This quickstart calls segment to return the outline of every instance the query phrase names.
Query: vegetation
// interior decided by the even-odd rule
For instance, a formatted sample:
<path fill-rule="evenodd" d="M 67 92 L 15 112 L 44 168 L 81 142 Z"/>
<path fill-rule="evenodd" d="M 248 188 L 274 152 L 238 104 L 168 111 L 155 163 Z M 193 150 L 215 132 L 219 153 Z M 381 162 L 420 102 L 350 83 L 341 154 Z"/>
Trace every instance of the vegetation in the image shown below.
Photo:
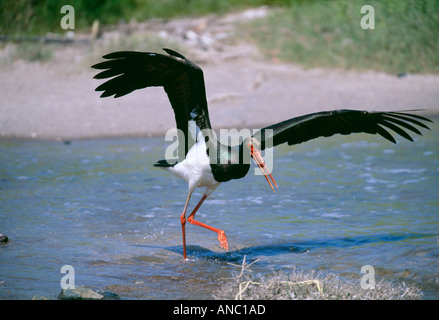
<path fill-rule="evenodd" d="M 188 1 L 176 0 L 162 0 L 158 1 L 144 0 L 126 0 L 122 1 L 114 0 L 2 0 L 0 4 L 0 34 L 15 34 L 19 33 L 36 34 L 43 34 L 49 32 L 63 32 L 60 27 L 61 9 L 63 5 L 72 5 L 75 10 L 75 27 L 80 29 L 90 27 L 96 18 L 103 24 L 112 24 L 133 19 L 140 21 L 152 18 L 162 18 L 166 19 L 185 16 L 192 16 L 213 13 L 220 14 L 245 8 L 263 5 L 288 5 L 299 0 L 192 0 Z"/>
<path fill-rule="evenodd" d="M 256 42 L 267 56 L 300 64 L 309 67 L 334 67 L 359 70 L 372 69 L 393 73 L 439 73 L 439 41 L 437 41 L 439 32 L 439 1 L 422 0 L 344 1 L 325 1 L 324 6 L 320 0 L 303 3 L 293 2 L 290 7 L 270 15 L 265 23 L 253 22 L 246 27 L 247 38 Z M 361 13 L 361 7 L 366 4 L 373 6 L 375 15 L 375 29 L 362 29 L 359 22 L 366 15 Z"/>
<path fill-rule="evenodd" d="M 436 37 L 439 33 L 439 0 L 433 0 L 248 0 L 163 0 L 159 1 L 143 0 L 127 0 L 123 1 L 111 0 L 2 0 L 0 4 L 0 35 L 43 35 L 48 32 L 65 33 L 60 26 L 61 14 L 61 7 L 67 3 L 75 8 L 75 29 L 90 28 L 94 20 L 98 19 L 102 25 L 134 20 L 142 21 L 151 18 L 160 18 L 167 19 L 185 16 L 195 16 L 212 13 L 221 14 L 256 6 L 267 5 L 276 9 L 267 17 L 249 22 L 243 22 L 236 30 L 236 38 L 252 41 L 258 45 L 266 56 L 274 59 L 296 63 L 308 67 L 325 67 L 362 70 L 373 69 L 395 74 L 412 73 L 439 73 L 439 42 Z M 373 6 L 375 15 L 375 29 L 364 29 L 359 25 L 366 13 L 362 13 L 361 9 L 365 4 Z"/>

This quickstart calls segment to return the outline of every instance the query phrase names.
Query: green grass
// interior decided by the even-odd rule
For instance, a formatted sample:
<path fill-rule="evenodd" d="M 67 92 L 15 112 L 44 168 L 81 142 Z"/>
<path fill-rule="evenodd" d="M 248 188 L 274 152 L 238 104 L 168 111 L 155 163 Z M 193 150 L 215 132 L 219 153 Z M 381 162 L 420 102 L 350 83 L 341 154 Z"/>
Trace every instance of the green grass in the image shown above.
<path fill-rule="evenodd" d="M 178 17 L 197 16 L 212 13 L 222 14 L 255 6 L 268 5 L 275 9 L 268 17 L 241 24 L 236 29 L 236 37 L 257 43 L 263 53 L 268 57 L 298 64 L 308 68 L 323 67 L 362 70 L 372 69 L 394 74 L 401 73 L 439 73 L 439 8 L 439 0 L 220 0 L 163 0 L 159 1 L 141 0 L 75 0 L 74 2 L 66 0 L 2 0 L 0 4 L 0 34 L 14 35 L 33 34 L 42 35 L 48 32 L 65 33 L 59 24 L 63 15 L 59 11 L 64 4 L 72 4 L 75 10 L 75 31 L 89 28 L 96 18 L 102 24 L 112 24 L 135 19 L 141 21 L 151 18 L 169 19 Z M 372 5 L 375 10 L 375 30 L 364 30 L 359 26 L 363 15 L 360 10 L 364 4 Z M 43 56 L 35 59 L 45 60 L 49 54 L 42 52 Z"/>
<path fill-rule="evenodd" d="M 240 28 L 245 31 L 247 39 L 255 41 L 265 54 L 269 57 L 296 63 L 308 67 L 325 67 L 362 70 L 373 69 L 391 73 L 439 73 L 439 0 L 424 0 L 344 1 L 337 1 L 323 1 L 293 2 L 289 7 L 275 12 L 264 20 L 251 22 Z M 363 30 L 360 25 L 361 18 L 365 15 L 360 12 L 361 7 L 366 4 L 372 5 L 375 10 L 375 29 Z"/>
<path fill-rule="evenodd" d="M 65 15 L 60 13 L 62 5 L 72 5 L 75 11 L 75 29 L 90 28 L 94 20 L 98 19 L 102 24 L 112 24 L 135 19 L 141 21 L 151 18 L 160 18 L 167 19 L 186 16 L 194 16 L 212 13 L 220 14 L 245 8 L 267 4 L 272 5 L 288 5 L 292 2 L 301 1 L 301 0 L 193 0 L 186 1 L 180 0 L 126 0 L 122 1 L 116 0 L 1 0 L 0 4 L 0 34 L 44 34 L 48 32 L 63 33 L 64 31 L 60 26 L 60 20 Z"/>

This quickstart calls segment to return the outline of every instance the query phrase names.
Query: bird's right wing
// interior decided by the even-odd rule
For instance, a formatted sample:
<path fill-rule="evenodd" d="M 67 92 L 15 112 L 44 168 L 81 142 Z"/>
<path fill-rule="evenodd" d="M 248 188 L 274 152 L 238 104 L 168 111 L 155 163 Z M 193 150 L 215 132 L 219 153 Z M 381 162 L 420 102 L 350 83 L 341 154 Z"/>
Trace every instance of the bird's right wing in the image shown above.
<path fill-rule="evenodd" d="M 275 146 L 286 142 L 290 145 L 298 144 L 313 139 L 320 137 L 327 137 L 337 134 L 347 135 L 353 133 L 361 133 L 378 134 L 391 142 L 396 143 L 396 141 L 388 129 L 413 142 L 413 140 L 406 130 L 422 135 L 416 126 L 429 129 L 423 122 L 433 122 L 429 119 L 412 113 L 407 113 L 415 110 L 400 112 L 371 112 L 355 110 L 334 110 L 314 113 L 290 119 L 264 128 L 256 132 L 253 136 L 261 141 L 261 151 L 266 147 Z M 269 139 L 271 143 L 266 143 Z"/>
<path fill-rule="evenodd" d="M 149 52 L 121 51 L 108 54 L 103 57 L 106 61 L 93 65 L 92 68 L 105 70 L 96 75 L 94 79 L 103 79 L 112 78 L 96 88 L 96 91 L 103 91 L 101 97 L 113 96 L 117 98 L 130 93 L 138 89 L 154 86 L 161 86 L 165 89 L 174 111 L 177 128 L 183 132 L 185 137 L 185 157 L 188 151 L 191 137 L 188 133 L 188 124 L 189 120 L 195 120 L 199 129 L 211 129 L 208 112 L 203 73 L 199 67 L 180 54 L 170 49 L 163 49 L 171 55 L 165 55 Z"/>

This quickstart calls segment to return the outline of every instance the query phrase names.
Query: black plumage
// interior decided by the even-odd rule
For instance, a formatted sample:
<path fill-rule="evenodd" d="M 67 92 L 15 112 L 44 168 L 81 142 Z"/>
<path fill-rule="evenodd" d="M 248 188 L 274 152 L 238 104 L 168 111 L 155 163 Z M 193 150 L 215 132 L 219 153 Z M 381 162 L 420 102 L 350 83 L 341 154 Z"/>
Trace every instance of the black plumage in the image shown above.
<path fill-rule="evenodd" d="M 318 112 L 289 119 L 279 123 L 268 126 L 255 133 L 253 137 L 257 138 L 262 142 L 261 149 L 265 149 L 265 141 L 272 140 L 267 146 L 276 146 L 283 143 L 290 145 L 299 144 L 320 137 L 327 137 L 337 134 L 347 135 L 353 133 L 359 133 L 378 134 L 395 144 L 397 142 L 388 130 L 389 129 L 408 140 L 413 141 L 412 137 L 404 129 L 408 130 L 419 135 L 423 135 L 414 125 L 427 129 L 430 129 L 421 121 L 431 122 L 430 119 L 407 112 L 413 112 L 418 110 L 411 110 L 403 112 L 373 112 L 342 109 L 340 110 Z"/>
<path fill-rule="evenodd" d="M 95 89 L 103 92 L 100 97 L 108 97 L 113 96 L 117 98 L 143 88 L 158 86 L 164 87 L 174 111 L 177 129 L 181 130 L 185 138 L 185 156 L 194 142 L 189 132 L 188 122 L 194 120 L 200 129 L 211 129 L 206 97 L 203 72 L 200 68 L 182 55 L 170 49 L 163 49 L 170 55 L 165 55 L 149 52 L 141 52 L 125 51 L 115 52 L 102 56 L 106 61 L 93 65 L 92 68 L 105 70 L 95 75 L 94 79 L 103 79 L 112 78 Z"/>

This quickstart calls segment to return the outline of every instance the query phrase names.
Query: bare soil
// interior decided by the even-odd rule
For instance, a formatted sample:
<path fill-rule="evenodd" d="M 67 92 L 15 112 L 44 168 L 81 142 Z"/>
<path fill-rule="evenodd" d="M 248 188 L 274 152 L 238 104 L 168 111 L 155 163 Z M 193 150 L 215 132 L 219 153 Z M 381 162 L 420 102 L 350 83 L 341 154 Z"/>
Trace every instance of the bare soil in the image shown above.
<path fill-rule="evenodd" d="M 184 19 L 169 21 L 154 21 L 102 28 L 102 36 L 94 41 L 106 41 L 115 35 L 122 36 L 133 33 L 154 32 L 165 41 L 180 42 L 190 52 L 181 52 L 199 64 L 204 71 L 211 121 L 214 128 L 258 128 L 303 114 L 330 109 L 392 110 L 425 109 L 421 114 L 433 115 L 439 113 L 439 76 L 410 74 L 400 77 L 373 71 L 363 72 L 316 68 L 307 70 L 297 65 L 265 59 L 252 44 L 229 38 L 235 22 L 245 19 L 253 19 L 266 14 L 267 9 L 259 8 L 222 17 L 210 16 L 194 19 Z M 18 60 L 0 67 L 0 138 L 22 138 L 64 140 L 88 138 L 146 136 L 161 135 L 175 126 L 174 116 L 168 100 L 162 88 L 147 88 L 118 99 L 110 98 L 101 99 L 95 89 L 102 81 L 92 80 L 96 72 L 83 64 L 90 55 L 92 44 L 82 43 L 57 46 L 54 58 L 44 63 Z M 6 46 L 0 53 L 0 58 L 8 53 L 10 46 Z M 89 36 L 74 34 L 78 38 Z"/>

